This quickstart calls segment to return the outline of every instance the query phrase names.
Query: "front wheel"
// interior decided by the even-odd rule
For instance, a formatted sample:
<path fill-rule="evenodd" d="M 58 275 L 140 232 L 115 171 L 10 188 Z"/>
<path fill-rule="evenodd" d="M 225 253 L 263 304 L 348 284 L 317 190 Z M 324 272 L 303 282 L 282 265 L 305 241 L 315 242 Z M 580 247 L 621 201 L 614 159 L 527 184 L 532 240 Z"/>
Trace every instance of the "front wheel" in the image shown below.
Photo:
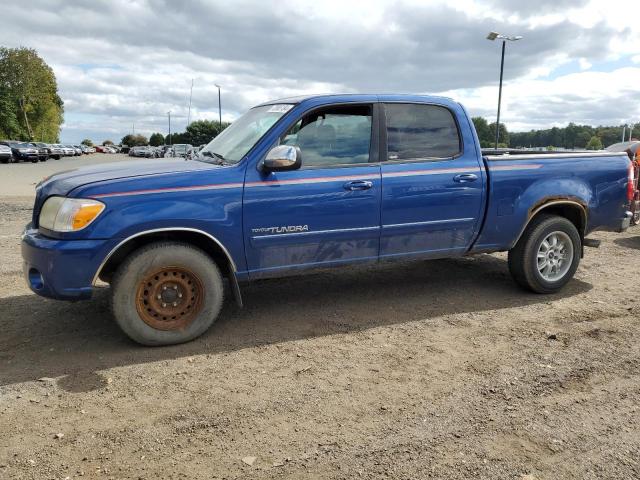
<path fill-rule="evenodd" d="M 574 224 L 564 217 L 543 214 L 533 219 L 514 248 L 509 251 L 508 260 L 510 272 L 517 283 L 523 287 L 538 293 L 553 293 L 558 291 L 572 279 L 578 267 L 581 256 L 582 244 L 580 235 Z"/>
<path fill-rule="evenodd" d="M 199 249 L 187 244 L 175 242 L 159 242 L 144 247 L 130 255 L 117 269 L 112 282 L 112 309 L 116 321 L 122 330 L 133 340 L 144 345 L 153 346 L 176 344 L 189 341 L 201 335 L 214 323 L 221 309 L 223 298 L 223 283 L 219 268 L 211 258 Z"/>

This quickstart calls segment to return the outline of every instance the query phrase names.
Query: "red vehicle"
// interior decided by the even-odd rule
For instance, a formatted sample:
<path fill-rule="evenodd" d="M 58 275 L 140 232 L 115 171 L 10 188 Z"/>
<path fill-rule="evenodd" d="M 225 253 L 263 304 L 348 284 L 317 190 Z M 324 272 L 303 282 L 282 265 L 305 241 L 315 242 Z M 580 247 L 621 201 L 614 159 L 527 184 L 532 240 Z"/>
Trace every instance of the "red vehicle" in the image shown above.
<path fill-rule="evenodd" d="M 95 148 L 97 153 L 105 153 L 104 148 L 103 146 L 97 146 L 93 147 Z"/>
<path fill-rule="evenodd" d="M 618 152 L 626 152 L 634 165 L 635 190 L 634 199 L 631 203 L 631 210 L 633 214 L 632 223 L 634 225 L 640 224 L 640 141 L 636 139 L 629 140 L 631 141 L 616 143 L 606 148 L 607 151 Z"/>

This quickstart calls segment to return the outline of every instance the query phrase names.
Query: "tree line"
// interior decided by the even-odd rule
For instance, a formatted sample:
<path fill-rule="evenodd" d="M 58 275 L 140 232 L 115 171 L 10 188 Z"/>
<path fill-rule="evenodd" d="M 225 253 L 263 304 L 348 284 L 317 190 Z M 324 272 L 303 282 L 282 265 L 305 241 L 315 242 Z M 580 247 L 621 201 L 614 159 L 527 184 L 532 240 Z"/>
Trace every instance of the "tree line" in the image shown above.
<path fill-rule="evenodd" d="M 146 145 L 157 146 L 168 144 L 190 144 L 196 146 L 208 143 L 227 127 L 231 123 L 206 120 L 198 120 L 189 124 L 184 132 L 171 133 L 170 139 L 168 133 L 165 137 L 162 133 L 157 132 L 152 134 L 149 138 L 143 135 L 135 134 L 129 134 L 124 136 L 121 141 L 121 145 L 134 146 L 142 146 Z"/>
<path fill-rule="evenodd" d="M 0 139 L 8 139 L 28 141 L 40 141 L 54 143 L 59 141 L 60 127 L 63 121 L 64 106 L 62 100 L 58 94 L 57 82 L 54 72 L 37 53 L 34 49 L 24 48 L 12 48 L 0 47 Z"/>
<path fill-rule="evenodd" d="M 571 122 L 565 127 L 554 127 L 547 129 L 531 130 L 527 132 L 509 132 L 502 122 L 500 128 L 500 140 L 499 147 L 522 148 L 546 148 L 559 147 L 567 149 L 578 149 L 599 150 L 621 141 L 622 137 L 623 126 L 601 126 L 595 127 L 588 125 L 579 125 Z M 481 117 L 472 117 L 482 148 L 491 148 L 495 146 L 495 122 L 489 124 L 487 120 Z"/>

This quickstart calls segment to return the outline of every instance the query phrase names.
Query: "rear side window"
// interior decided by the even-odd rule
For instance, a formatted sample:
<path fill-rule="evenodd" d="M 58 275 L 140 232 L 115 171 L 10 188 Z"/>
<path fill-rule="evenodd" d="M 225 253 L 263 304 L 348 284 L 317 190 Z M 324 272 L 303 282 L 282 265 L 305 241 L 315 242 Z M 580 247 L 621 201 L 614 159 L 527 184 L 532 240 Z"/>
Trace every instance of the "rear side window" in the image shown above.
<path fill-rule="evenodd" d="M 456 122 L 451 111 L 444 107 L 433 105 L 407 104 L 385 104 L 386 119 L 388 160 L 417 160 L 451 158 L 461 153 L 461 145 L 459 133 Z"/>

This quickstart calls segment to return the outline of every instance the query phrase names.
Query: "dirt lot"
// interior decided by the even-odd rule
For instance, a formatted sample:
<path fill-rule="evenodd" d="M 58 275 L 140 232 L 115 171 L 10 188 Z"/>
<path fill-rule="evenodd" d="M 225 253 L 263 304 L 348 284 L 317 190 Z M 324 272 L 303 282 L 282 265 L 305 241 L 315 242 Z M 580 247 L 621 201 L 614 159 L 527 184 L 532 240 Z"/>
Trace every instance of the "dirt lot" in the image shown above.
<path fill-rule="evenodd" d="M 51 479 L 78 478 L 315 478 L 348 479 L 355 478 L 628 479 L 640 477 L 640 228 L 622 235 L 597 233 L 603 247 L 589 250 L 574 281 L 559 295 L 541 296 L 520 291 L 509 278 L 505 255 L 349 269 L 303 277 L 264 281 L 244 287 L 245 310 L 228 303 L 220 321 L 202 338 L 182 346 L 152 349 L 139 347 L 122 335 L 109 317 L 106 287 L 92 301 L 73 304 L 45 300 L 29 292 L 20 275 L 19 234 L 30 216 L 32 184 L 43 175 L 39 165 L 0 165 L 0 312 L 0 478 Z M 80 162 L 71 159 L 46 165 L 67 168 Z M 83 163 L 104 161 L 102 156 Z"/>

